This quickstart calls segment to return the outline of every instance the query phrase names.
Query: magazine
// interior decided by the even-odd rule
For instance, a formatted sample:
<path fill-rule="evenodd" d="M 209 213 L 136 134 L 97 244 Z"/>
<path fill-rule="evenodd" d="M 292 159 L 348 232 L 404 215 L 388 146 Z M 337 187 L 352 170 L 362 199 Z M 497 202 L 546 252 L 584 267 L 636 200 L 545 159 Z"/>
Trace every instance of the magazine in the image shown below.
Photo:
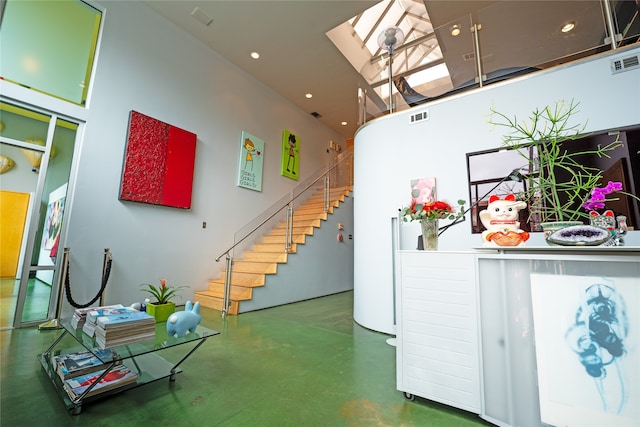
<path fill-rule="evenodd" d="M 53 357 L 53 364 L 56 371 L 63 380 L 71 378 L 100 370 L 104 370 L 106 366 L 105 364 L 110 362 L 117 358 L 117 353 L 110 349 L 94 349 L 93 352 L 89 351 L 57 355 Z"/>
<path fill-rule="evenodd" d="M 124 365 L 118 365 L 108 372 L 89 392 L 86 397 L 92 396 L 98 394 L 135 382 L 138 376 L 136 372 Z M 98 371 L 68 379 L 64 381 L 64 387 L 68 394 L 73 399 L 81 395 L 104 373 L 104 369 Z"/>

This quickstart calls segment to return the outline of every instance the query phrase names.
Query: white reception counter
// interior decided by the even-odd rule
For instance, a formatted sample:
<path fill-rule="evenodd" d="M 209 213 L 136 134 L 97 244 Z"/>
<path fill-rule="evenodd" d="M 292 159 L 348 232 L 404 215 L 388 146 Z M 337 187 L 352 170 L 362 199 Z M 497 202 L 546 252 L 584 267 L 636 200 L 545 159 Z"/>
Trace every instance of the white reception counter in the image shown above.
<path fill-rule="evenodd" d="M 496 250 L 480 249 L 462 252 L 396 251 L 397 388 L 408 396 L 419 396 L 479 414 L 484 419 L 499 426 L 640 426 L 640 337 L 640 246 L 627 246 L 612 248 L 575 248 L 542 246 Z"/>

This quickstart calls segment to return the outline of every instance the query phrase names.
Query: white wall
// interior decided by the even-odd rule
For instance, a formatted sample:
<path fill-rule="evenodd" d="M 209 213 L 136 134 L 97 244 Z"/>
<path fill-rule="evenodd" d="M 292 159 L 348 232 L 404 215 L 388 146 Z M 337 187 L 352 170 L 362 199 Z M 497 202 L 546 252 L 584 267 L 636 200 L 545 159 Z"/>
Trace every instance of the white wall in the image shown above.
<path fill-rule="evenodd" d="M 537 107 L 542 107 L 561 99 L 580 101 L 580 112 L 574 117 L 577 122 L 587 122 L 587 132 L 640 124 L 640 68 L 613 75 L 610 70 L 610 61 L 640 53 L 640 46 L 629 48 L 483 88 L 423 105 L 369 122 L 358 130 L 355 138 L 354 209 L 355 224 L 354 271 L 354 318 L 360 324 L 371 329 L 394 334 L 393 315 L 392 245 L 390 218 L 398 214 L 398 209 L 410 202 L 410 180 L 427 176 L 436 176 L 438 197 L 454 204 L 459 197 L 468 201 L 466 153 L 501 147 L 502 129 L 494 129 L 487 123 L 491 106 L 512 116 L 525 117 Z M 465 223 L 453 227 L 440 237 L 439 250 L 462 250 L 481 246 L 479 235 L 472 235 L 468 219 Z M 409 115 L 428 109 L 430 120 L 409 125 Z"/>
<path fill-rule="evenodd" d="M 233 233 L 286 194 L 299 182 L 280 176 L 281 134 L 285 128 L 301 137 L 300 171 L 302 179 L 321 168 L 327 159 L 326 148 L 329 140 L 340 141 L 340 136 L 207 48 L 140 2 L 105 1 L 104 27 L 75 189 L 68 225 L 66 246 L 71 248 L 70 271 L 73 296 L 79 303 L 86 302 L 96 294 L 100 284 L 104 248 L 110 248 L 113 255 L 111 277 L 105 295 L 105 303 L 130 303 L 144 299 L 138 285 L 147 282 L 156 284 L 163 276 L 170 284 L 190 286 L 183 294 L 183 302 L 193 297 L 193 291 L 207 288 L 207 279 L 218 277 L 224 263 L 215 263 L 215 257 L 233 243 Z M 191 210 L 184 210 L 117 200 L 130 110 L 134 110 L 197 134 L 196 160 Z M 257 192 L 236 186 L 240 138 L 243 130 L 263 139 L 265 143 L 263 191 Z M 71 311 L 65 301 L 64 311 Z M 201 228 L 204 220 L 208 228 Z"/>

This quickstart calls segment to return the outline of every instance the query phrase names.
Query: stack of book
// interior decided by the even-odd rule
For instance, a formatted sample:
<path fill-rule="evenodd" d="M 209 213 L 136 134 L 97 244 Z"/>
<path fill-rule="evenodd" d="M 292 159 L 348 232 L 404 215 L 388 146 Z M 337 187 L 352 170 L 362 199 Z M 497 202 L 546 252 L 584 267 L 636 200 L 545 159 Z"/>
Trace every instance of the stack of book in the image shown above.
<path fill-rule="evenodd" d="M 120 304 L 116 304 L 118 305 L 113 305 L 98 307 L 81 308 L 74 310 L 74 312 L 70 322 L 71 327 L 75 329 L 82 329 L 86 321 L 87 314 L 91 311 L 110 308 L 119 308 L 124 307 Z"/>
<path fill-rule="evenodd" d="M 92 373 L 96 371 L 103 370 L 114 360 L 117 360 L 117 353 L 110 349 L 94 349 L 91 351 L 87 351 L 65 354 L 55 355 L 52 360 L 53 368 L 63 381 L 78 376 Z"/>
<path fill-rule="evenodd" d="M 118 315 L 127 313 L 136 312 L 138 311 L 130 307 L 125 307 L 121 305 L 115 305 L 113 306 L 97 307 L 87 312 L 85 322 L 83 326 L 83 332 L 91 337 L 95 337 L 95 332 L 96 324 L 98 317 L 103 316 Z"/>
<path fill-rule="evenodd" d="M 137 372 L 122 364 L 113 367 L 87 394 L 85 397 L 89 397 L 131 384 L 136 382 L 138 376 Z M 64 389 L 73 401 L 80 396 L 104 373 L 105 369 L 104 369 L 71 378 L 64 381 Z"/>
<path fill-rule="evenodd" d="M 96 318 L 95 335 L 96 343 L 99 347 L 103 348 L 126 344 L 155 338 L 155 318 L 147 313 L 133 310 L 132 311 L 123 313 L 100 316 Z"/>

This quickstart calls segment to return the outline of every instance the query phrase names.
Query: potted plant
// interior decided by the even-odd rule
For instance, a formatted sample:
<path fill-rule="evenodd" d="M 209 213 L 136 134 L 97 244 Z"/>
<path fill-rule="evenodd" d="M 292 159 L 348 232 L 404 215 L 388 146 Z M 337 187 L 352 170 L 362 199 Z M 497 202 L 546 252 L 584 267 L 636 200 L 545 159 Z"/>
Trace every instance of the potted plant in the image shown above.
<path fill-rule="evenodd" d="M 571 122 L 578 109 L 579 103 L 572 100 L 568 102 L 560 100 L 553 105 L 535 109 L 527 119 L 521 121 L 498 111 L 492 105 L 489 124 L 506 128 L 507 132 L 503 137 L 503 145 L 508 148 L 517 149 L 525 159 L 527 172 L 526 179 L 528 186 L 525 191 L 517 195 L 519 199 L 527 202 L 529 206 L 529 220 L 533 219 L 544 229 L 557 222 L 573 224 L 589 223 L 590 211 L 595 207 L 604 209 L 604 195 L 619 192 L 638 199 L 635 195 L 624 192 L 620 185 L 606 186 L 614 191 L 601 192 L 602 170 L 584 163 L 587 156 L 610 157 L 609 153 L 622 146 L 618 136 L 611 142 L 582 150 L 570 150 L 569 144 L 578 144 L 576 140 L 586 137 L 583 133 L 585 125 Z M 594 200 L 602 203 L 593 205 Z"/>
<path fill-rule="evenodd" d="M 139 286 L 143 287 L 142 291 L 150 294 L 154 298 L 146 304 L 146 312 L 155 317 L 156 322 L 165 322 L 171 314 L 175 311 L 175 303 L 170 300 L 178 295 L 180 289 L 187 286 L 174 287 L 172 286 L 167 286 L 166 279 L 160 279 L 160 286 L 158 287 L 151 284 L 142 284 Z"/>

